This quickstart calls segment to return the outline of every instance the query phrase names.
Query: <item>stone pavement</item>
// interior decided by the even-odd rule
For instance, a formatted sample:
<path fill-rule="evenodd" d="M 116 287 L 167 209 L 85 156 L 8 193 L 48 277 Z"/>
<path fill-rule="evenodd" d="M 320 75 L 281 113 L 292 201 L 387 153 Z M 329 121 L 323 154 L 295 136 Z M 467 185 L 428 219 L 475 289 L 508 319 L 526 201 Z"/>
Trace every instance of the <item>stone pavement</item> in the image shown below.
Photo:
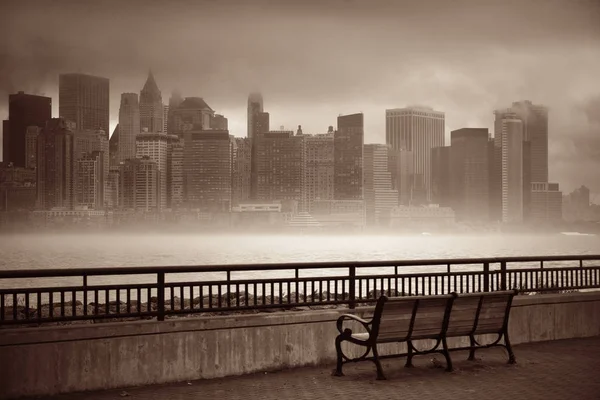
<path fill-rule="evenodd" d="M 345 377 L 334 377 L 330 375 L 333 366 L 301 368 L 272 373 L 263 373 L 236 377 L 88 393 L 55 396 L 56 400 L 96 399 L 103 400 L 123 398 L 157 400 L 174 399 L 181 400 L 204 399 L 266 399 L 320 399 L 327 398 L 427 400 L 460 399 L 514 400 L 518 399 L 545 400 L 559 399 L 600 400 L 600 337 L 564 340 L 514 346 L 518 365 L 506 365 L 506 355 L 501 348 L 482 350 L 477 353 L 478 360 L 473 362 L 466 361 L 467 354 L 463 352 L 453 352 L 455 371 L 449 374 L 443 370 L 443 356 L 421 356 L 414 359 L 415 369 L 405 369 L 403 358 L 384 361 L 383 366 L 388 380 L 376 381 L 374 364 L 370 362 L 345 365 Z M 431 360 L 435 357 L 440 363 Z"/>

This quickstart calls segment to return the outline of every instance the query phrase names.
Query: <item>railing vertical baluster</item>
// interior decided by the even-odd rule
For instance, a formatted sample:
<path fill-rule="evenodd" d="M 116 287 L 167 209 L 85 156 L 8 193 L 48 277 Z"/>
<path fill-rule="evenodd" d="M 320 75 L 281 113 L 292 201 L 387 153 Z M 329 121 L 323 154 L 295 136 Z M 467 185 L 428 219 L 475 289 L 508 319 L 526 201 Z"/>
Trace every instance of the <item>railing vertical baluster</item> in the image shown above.
<path fill-rule="evenodd" d="M 204 289 L 203 289 L 204 287 L 201 283 L 199 286 L 199 309 L 203 309 L 204 307 L 204 295 L 203 293 Z"/>
<path fill-rule="evenodd" d="M 25 294 L 25 319 L 28 320 L 30 319 L 29 302 L 29 294 L 27 291 Z"/>
<path fill-rule="evenodd" d="M 483 274 L 484 272 L 483 279 L 483 291 L 485 292 L 489 292 L 490 290 L 490 273 L 489 264 L 487 261 L 483 266 Z"/>
<path fill-rule="evenodd" d="M 76 299 L 76 290 L 72 290 L 71 296 L 72 310 L 72 316 L 76 316 L 77 312 L 76 313 L 77 308 Z M 27 308 L 28 310 L 28 305 Z"/>
<path fill-rule="evenodd" d="M 0 295 L 0 321 L 4 321 L 6 316 L 5 315 L 5 294 L 3 293 L 1 294 Z M 42 308 L 38 307 L 38 314 L 42 315 L 41 314 L 41 309 Z"/>
<path fill-rule="evenodd" d="M 502 261 L 501 263 L 500 274 L 500 290 L 507 290 L 507 268 L 506 261 Z"/>
<path fill-rule="evenodd" d="M 116 313 L 119 314 L 120 314 L 120 289 L 116 289 Z"/>
<path fill-rule="evenodd" d="M 231 271 L 229 270 L 227 270 L 227 307 L 231 307 L 231 298 L 230 294 L 231 288 Z"/>
<path fill-rule="evenodd" d="M 88 312 L 87 311 L 88 297 L 87 292 L 88 278 L 87 274 L 83 274 L 83 298 L 84 298 L 83 302 L 83 306 L 84 316 L 87 316 Z"/>
<path fill-rule="evenodd" d="M 139 285 L 137 288 L 136 299 L 137 297 L 137 313 L 140 314 L 141 314 L 142 303 L 141 288 Z"/>
<path fill-rule="evenodd" d="M 222 296 L 223 298 L 222 288 L 221 284 L 218 284 L 217 287 L 217 294 L 218 298 L 217 305 L 219 309 L 222 308 Z"/>
<path fill-rule="evenodd" d="M 157 321 L 164 321 L 165 317 L 165 272 L 157 272 L 157 298 L 158 302 L 157 307 Z"/>
<path fill-rule="evenodd" d="M 38 291 L 37 294 L 37 316 L 38 322 L 41 321 L 42 317 L 42 292 Z M 4 318 L 4 313 L 3 308 L 0 315 L 0 320 Z M 87 310 L 87 306 L 85 304 L 83 308 Z M 0 295 L 3 301 L 3 299 L 4 295 Z"/>
<path fill-rule="evenodd" d="M 64 290 L 61 290 L 60 293 L 60 305 L 61 317 L 65 318 L 65 294 Z"/>
<path fill-rule="evenodd" d="M 18 316 L 17 312 L 18 310 L 18 297 L 17 293 L 13 293 L 12 308 L 13 306 L 13 320 L 17 320 Z"/>
<path fill-rule="evenodd" d="M 99 294 L 98 289 L 95 289 L 94 292 L 94 315 L 97 316 L 98 316 L 99 312 Z M 52 299 L 52 294 L 48 294 L 50 295 L 50 299 Z M 52 310 L 53 308 L 52 304 L 50 308 Z M 50 315 L 52 316 L 52 311 Z"/>
<path fill-rule="evenodd" d="M 394 266 L 395 278 L 395 286 L 394 288 L 397 294 L 399 292 L 398 287 L 398 266 Z"/>
<path fill-rule="evenodd" d="M 127 313 L 130 314 L 131 314 L 131 288 L 127 288 L 126 291 L 126 305 Z"/>

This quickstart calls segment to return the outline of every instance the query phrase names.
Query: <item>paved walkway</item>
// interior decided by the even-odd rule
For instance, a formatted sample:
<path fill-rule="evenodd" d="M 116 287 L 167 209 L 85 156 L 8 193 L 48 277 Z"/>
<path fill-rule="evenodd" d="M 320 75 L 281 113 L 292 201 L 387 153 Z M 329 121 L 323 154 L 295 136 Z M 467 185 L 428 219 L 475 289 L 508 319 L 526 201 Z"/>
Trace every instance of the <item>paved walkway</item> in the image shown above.
<path fill-rule="evenodd" d="M 451 373 L 444 372 L 443 368 L 436 367 L 431 356 L 414 357 L 415 369 L 403 369 L 404 359 L 387 360 L 382 364 L 389 380 L 376 382 L 374 364 L 369 362 L 345 366 L 345 377 L 330 377 L 332 366 L 294 369 L 280 372 L 175 384 L 58 396 L 54 398 L 63 400 L 90 399 L 104 400 L 121 398 L 157 400 L 174 399 L 182 400 L 201 399 L 217 399 L 221 400 L 238 399 L 291 399 L 295 400 L 310 399 L 400 399 L 404 400 L 481 399 L 497 400 L 504 399 L 550 400 L 557 399 L 600 400 L 600 337 L 585 339 L 575 339 L 514 346 L 518 365 L 506 365 L 506 356 L 500 348 L 479 351 L 476 362 L 466 362 L 466 353 L 454 353 L 455 371 Z M 443 357 L 435 357 L 443 362 Z"/>

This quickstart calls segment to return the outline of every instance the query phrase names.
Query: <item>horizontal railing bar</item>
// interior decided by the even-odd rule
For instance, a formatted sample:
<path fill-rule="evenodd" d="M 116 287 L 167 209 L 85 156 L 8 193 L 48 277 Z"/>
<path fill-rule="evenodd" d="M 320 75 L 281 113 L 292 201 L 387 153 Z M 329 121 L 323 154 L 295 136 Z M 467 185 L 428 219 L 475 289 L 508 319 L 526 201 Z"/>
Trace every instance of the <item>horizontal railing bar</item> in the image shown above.
<path fill-rule="evenodd" d="M 66 292 L 74 290 L 80 292 L 85 290 L 89 292 L 87 296 L 91 296 L 95 290 L 117 290 L 150 289 L 156 289 L 159 287 L 154 283 L 145 284 L 144 282 L 139 284 L 133 284 L 121 285 L 117 284 L 113 285 L 83 286 L 64 286 L 42 287 L 19 288 L 13 289 L 0 289 L 0 294 L 11 294 L 16 292 L 19 294 L 36 294 L 40 292 L 44 293 L 65 291 Z"/>
<path fill-rule="evenodd" d="M 448 259 L 393 260 L 387 261 L 354 261 L 311 263 L 284 263 L 250 264 L 197 265 L 193 266 L 166 266 L 132 267 L 83 268 L 5 270 L 0 271 L 0 279 L 47 277 L 89 276 L 123 275 L 142 275 L 162 273 L 226 272 L 245 271 L 276 270 L 315 269 L 347 268 L 352 267 L 360 268 L 426 266 L 468 265 L 490 263 L 498 263 L 571 261 L 600 260 L 600 255 L 582 255 L 580 256 L 541 256 L 511 257 Z"/>

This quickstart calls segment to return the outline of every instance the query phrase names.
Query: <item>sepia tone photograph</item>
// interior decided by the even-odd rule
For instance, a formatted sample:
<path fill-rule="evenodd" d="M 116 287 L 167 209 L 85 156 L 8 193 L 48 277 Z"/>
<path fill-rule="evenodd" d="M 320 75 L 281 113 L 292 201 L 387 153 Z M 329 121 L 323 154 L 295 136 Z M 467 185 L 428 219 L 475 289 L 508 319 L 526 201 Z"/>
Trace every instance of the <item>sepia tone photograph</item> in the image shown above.
<path fill-rule="evenodd" d="M 457 400 L 600 400 L 600 85 L 600 0 L 0 0 L 0 399 L 104 400 L 125 398 L 155 400 L 369 398 Z"/>

